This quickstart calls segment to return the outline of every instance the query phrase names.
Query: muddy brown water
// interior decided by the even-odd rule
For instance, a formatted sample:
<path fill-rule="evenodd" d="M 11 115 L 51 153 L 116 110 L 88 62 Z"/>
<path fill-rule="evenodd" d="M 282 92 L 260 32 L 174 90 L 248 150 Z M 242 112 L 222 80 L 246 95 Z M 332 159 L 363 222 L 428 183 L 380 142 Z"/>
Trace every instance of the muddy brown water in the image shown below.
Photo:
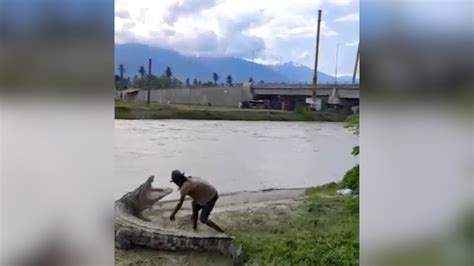
<path fill-rule="evenodd" d="M 169 184 L 170 172 L 174 169 L 179 169 L 191 175 L 203 177 L 216 186 L 220 194 L 249 190 L 257 190 L 273 188 L 289 188 L 313 186 L 341 179 L 345 172 L 355 164 L 357 159 L 351 156 L 352 147 L 358 144 L 358 139 L 340 123 L 320 122 L 278 122 L 246 121 L 203 121 L 181 120 L 115 120 L 115 167 L 116 171 L 115 198 L 118 198 L 141 183 L 151 174 L 156 176 L 154 186 L 170 187 L 176 190 L 175 184 Z M 179 194 L 175 191 L 166 199 L 176 199 Z"/>

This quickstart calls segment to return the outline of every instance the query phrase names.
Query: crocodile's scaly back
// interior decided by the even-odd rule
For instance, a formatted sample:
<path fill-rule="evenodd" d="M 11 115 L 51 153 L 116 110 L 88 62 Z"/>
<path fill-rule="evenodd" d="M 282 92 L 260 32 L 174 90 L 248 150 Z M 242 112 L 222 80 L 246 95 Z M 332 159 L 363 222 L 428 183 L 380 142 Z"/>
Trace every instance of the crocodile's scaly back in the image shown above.
<path fill-rule="evenodd" d="M 142 216 L 141 212 L 146 209 L 150 200 L 146 197 L 149 193 L 153 179 L 151 176 L 146 182 L 133 191 L 125 194 L 123 197 L 115 202 L 115 238 L 116 246 L 120 248 L 128 249 L 134 246 L 142 246 L 158 250 L 175 251 L 191 251 L 214 252 L 232 257 L 236 261 L 241 260 L 241 245 L 232 237 L 225 234 L 204 234 L 186 231 L 175 228 L 165 228 L 157 224 L 148 221 Z M 160 199 L 172 192 L 164 188 Z"/>

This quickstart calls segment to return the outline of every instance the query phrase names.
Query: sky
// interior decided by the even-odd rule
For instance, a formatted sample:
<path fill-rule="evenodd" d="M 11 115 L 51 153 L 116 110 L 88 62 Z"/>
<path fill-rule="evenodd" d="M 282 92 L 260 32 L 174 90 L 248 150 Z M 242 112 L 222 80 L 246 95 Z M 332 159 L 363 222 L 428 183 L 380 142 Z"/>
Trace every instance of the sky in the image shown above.
<path fill-rule="evenodd" d="M 318 70 L 334 76 L 336 61 L 336 46 L 340 43 L 338 51 L 338 75 L 352 75 L 359 38 L 359 0 L 181 0 L 115 0 L 115 44 L 138 43 L 175 50 L 185 55 L 200 56 L 229 56 L 251 60 L 253 55 L 255 62 L 267 64 L 275 64 L 291 62 L 314 68 L 317 21 L 317 10 L 322 9 L 322 17 L 320 39 L 320 52 Z"/>

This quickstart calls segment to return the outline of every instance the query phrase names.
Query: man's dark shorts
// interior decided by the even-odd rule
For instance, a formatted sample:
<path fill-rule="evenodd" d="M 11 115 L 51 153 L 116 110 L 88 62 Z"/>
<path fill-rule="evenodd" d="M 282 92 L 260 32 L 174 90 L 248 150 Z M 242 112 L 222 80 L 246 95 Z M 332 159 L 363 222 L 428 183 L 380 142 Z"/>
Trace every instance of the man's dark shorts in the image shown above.
<path fill-rule="evenodd" d="M 205 222 L 208 218 L 210 214 L 213 209 L 216 202 L 218 198 L 218 194 L 216 194 L 216 195 L 203 206 L 202 206 L 198 204 L 194 201 L 192 201 L 193 215 L 197 216 L 198 212 L 198 211 L 202 209 L 201 214 L 200 220 L 202 221 L 204 220 Z"/>

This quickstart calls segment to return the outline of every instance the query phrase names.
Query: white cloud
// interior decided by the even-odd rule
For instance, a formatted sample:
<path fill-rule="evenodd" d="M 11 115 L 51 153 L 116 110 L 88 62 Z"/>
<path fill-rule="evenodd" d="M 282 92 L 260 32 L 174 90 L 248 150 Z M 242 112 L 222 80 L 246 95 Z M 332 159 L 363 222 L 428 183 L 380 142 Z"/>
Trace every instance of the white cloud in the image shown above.
<path fill-rule="evenodd" d="M 323 20 L 321 26 L 321 40 L 323 49 L 331 47 L 333 42 L 347 42 L 355 37 L 346 37 L 347 33 L 353 34 L 353 30 L 349 26 L 353 18 L 337 18 L 336 21 L 347 21 L 343 28 L 338 28 L 338 23 L 334 23 L 334 17 L 329 17 L 341 8 L 347 11 L 358 12 L 358 7 L 351 5 L 352 1 L 298 0 L 269 0 L 247 1 L 225 0 L 161 0 L 157 1 L 141 0 L 115 0 L 116 11 L 115 16 L 115 37 L 116 43 L 138 42 L 149 45 L 172 49 L 184 54 L 208 56 L 232 56 L 244 58 L 250 58 L 254 50 L 256 62 L 278 63 L 281 57 L 283 62 L 292 61 L 312 67 L 314 59 L 314 48 L 317 23 L 317 9 L 323 9 Z"/>
<path fill-rule="evenodd" d="M 345 6 L 350 4 L 354 1 L 350 0 L 331 0 L 328 2 L 336 5 Z"/>
<path fill-rule="evenodd" d="M 173 25 L 175 21 L 181 18 L 194 14 L 199 13 L 203 10 L 210 8 L 217 4 L 217 0 L 184 0 L 186 1 L 172 3 L 166 10 L 163 17 L 164 21 L 170 25 Z"/>
<path fill-rule="evenodd" d="M 124 23 L 123 24 L 123 28 L 128 29 L 130 29 L 136 26 L 136 23 L 132 21 L 128 21 Z"/>
<path fill-rule="evenodd" d="M 354 40 L 354 41 L 346 43 L 345 42 L 345 46 L 351 46 L 349 47 L 357 46 L 359 44 L 359 40 Z"/>
<path fill-rule="evenodd" d="M 337 22 L 358 22 L 359 20 L 359 14 L 358 12 L 356 13 L 352 13 L 345 16 L 340 17 L 335 19 L 334 21 Z"/>
<path fill-rule="evenodd" d="M 126 10 L 118 10 L 115 12 L 115 16 L 119 18 L 126 19 L 130 17 L 130 13 Z"/>

